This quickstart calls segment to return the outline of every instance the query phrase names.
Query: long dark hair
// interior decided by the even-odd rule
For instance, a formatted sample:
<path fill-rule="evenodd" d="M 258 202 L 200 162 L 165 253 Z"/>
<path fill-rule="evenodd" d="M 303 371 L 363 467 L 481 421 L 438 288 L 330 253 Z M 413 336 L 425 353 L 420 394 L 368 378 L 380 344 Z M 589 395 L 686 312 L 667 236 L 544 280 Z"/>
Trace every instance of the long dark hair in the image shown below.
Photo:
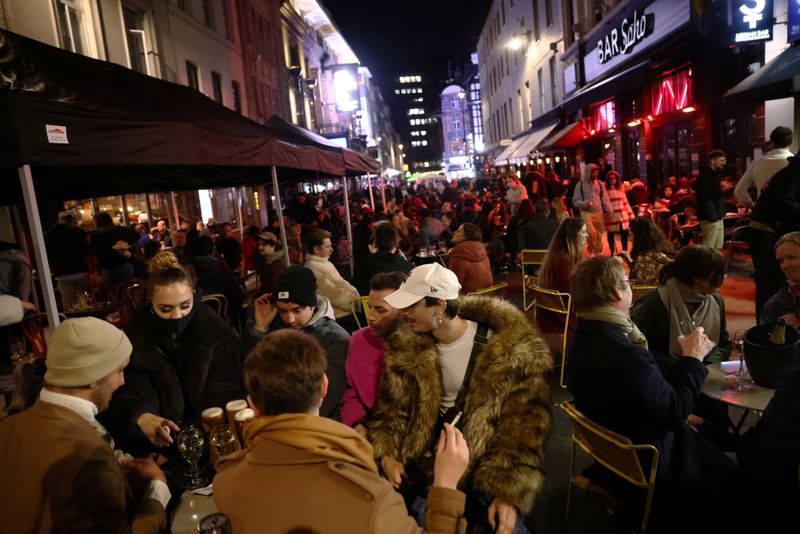
<path fill-rule="evenodd" d="M 675 249 L 658 226 L 650 218 L 637 218 L 631 222 L 630 227 L 633 239 L 631 254 L 634 263 L 640 255 L 653 250 L 665 253 L 672 253 Z"/>

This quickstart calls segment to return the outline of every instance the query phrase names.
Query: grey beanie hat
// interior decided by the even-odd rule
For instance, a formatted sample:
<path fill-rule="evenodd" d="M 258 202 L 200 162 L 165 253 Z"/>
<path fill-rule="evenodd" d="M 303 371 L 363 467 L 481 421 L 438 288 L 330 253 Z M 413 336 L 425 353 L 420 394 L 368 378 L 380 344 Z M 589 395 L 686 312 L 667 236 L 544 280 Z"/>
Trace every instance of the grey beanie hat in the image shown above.
<path fill-rule="evenodd" d="M 127 336 L 119 329 L 107 322 L 96 318 L 86 317 L 65 320 L 54 331 L 49 341 L 46 362 L 45 382 L 50 385 L 68 387 L 87 386 L 102 379 L 121 367 L 129 358 L 132 352 L 132 346 Z"/>

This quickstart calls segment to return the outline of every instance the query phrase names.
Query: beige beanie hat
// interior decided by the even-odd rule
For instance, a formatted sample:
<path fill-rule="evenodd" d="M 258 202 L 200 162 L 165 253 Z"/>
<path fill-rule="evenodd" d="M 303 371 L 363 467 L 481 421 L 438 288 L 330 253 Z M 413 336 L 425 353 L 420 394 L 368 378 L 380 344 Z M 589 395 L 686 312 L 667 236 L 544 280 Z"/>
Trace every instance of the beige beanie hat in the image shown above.
<path fill-rule="evenodd" d="M 119 329 L 107 322 L 96 318 L 86 317 L 65 320 L 54 331 L 49 341 L 46 362 L 47 371 L 45 375 L 45 382 L 51 385 L 68 387 L 87 386 L 107 376 L 122 366 L 132 354 L 132 346 L 126 335 Z"/>

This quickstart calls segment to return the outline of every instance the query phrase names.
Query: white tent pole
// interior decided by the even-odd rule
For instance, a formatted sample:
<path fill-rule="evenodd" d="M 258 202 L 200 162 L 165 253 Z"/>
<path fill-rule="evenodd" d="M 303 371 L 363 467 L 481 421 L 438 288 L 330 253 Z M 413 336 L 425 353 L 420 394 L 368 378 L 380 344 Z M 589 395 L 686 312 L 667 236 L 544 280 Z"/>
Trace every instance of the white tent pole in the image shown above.
<path fill-rule="evenodd" d="M 25 205 L 29 226 L 33 240 L 38 271 L 49 325 L 54 329 L 60 324 L 58 310 L 44 240 L 43 234 L 30 166 L 26 164 L 18 168 L 19 177 Z"/>
<path fill-rule="evenodd" d="M 368 172 L 367 176 L 367 180 L 369 192 L 370 200 L 371 207 L 374 213 L 375 207 L 374 198 L 371 179 L 371 176 Z"/>
<path fill-rule="evenodd" d="M 174 221 L 174 227 L 176 231 L 180 228 L 180 220 L 177 206 L 177 202 L 175 196 L 175 192 L 169 191 L 168 193 L 173 213 Z M 172 229 L 169 230 L 172 231 Z"/>
<path fill-rule="evenodd" d="M 383 204 L 384 212 L 387 212 L 387 206 L 385 192 L 385 183 L 383 175 L 379 175 L 379 179 L 381 191 L 381 195 Z"/>
<path fill-rule="evenodd" d="M 271 167 L 273 187 L 273 192 L 276 199 L 277 216 L 279 222 L 281 238 L 283 244 L 285 263 L 287 267 L 291 265 L 291 262 L 289 256 L 289 247 L 287 239 L 283 214 L 277 174 L 275 166 Z"/>
<path fill-rule="evenodd" d="M 245 227 L 243 219 L 243 215 L 242 206 L 244 196 L 243 193 L 243 187 L 235 187 L 234 189 L 236 196 L 237 216 L 239 225 L 240 235 L 240 242 L 244 242 L 245 231 Z"/>
<path fill-rule="evenodd" d="M 346 226 L 346 230 L 348 241 L 348 248 L 350 260 L 350 273 L 352 278 L 354 271 L 353 244 L 352 239 L 352 232 L 350 212 L 349 199 L 347 176 L 342 176 L 343 192 L 343 196 L 345 212 Z"/>

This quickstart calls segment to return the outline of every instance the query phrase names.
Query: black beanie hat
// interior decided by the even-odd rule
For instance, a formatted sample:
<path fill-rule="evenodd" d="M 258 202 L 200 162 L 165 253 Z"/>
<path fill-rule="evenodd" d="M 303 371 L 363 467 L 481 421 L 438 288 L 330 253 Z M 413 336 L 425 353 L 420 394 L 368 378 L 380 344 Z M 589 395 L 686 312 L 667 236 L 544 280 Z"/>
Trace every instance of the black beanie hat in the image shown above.
<path fill-rule="evenodd" d="M 309 268 L 303 266 L 295 265 L 287 268 L 278 276 L 274 295 L 276 300 L 285 301 L 291 301 L 301 305 L 310 306 L 316 306 L 317 300 L 316 294 L 317 286 L 314 274 Z"/>

